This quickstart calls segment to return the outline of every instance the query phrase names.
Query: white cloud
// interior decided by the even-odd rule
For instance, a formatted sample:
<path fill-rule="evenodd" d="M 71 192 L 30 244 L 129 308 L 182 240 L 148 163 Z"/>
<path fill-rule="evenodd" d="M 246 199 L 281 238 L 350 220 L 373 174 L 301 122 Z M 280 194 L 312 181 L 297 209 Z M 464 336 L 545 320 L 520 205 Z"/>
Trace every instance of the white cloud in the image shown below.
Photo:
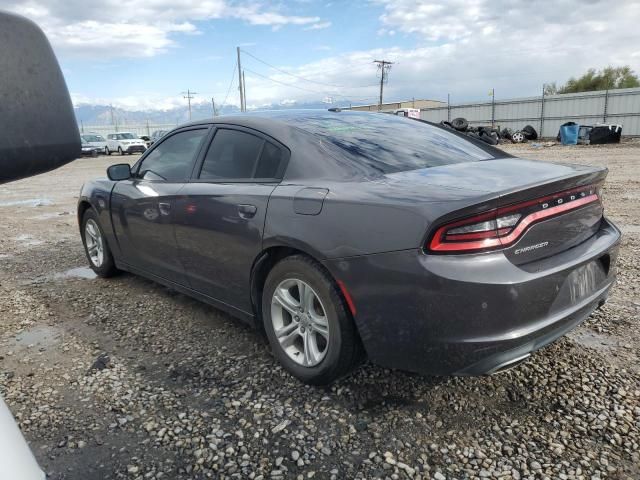
<path fill-rule="evenodd" d="M 332 22 L 328 21 L 323 22 L 315 23 L 310 26 L 305 28 L 305 30 L 317 30 L 329 28 L 332 24 Z"/>
<path fill-rule="evenodd" d="M 276 30 L 288 25 L 306 26 L 325 25 L 321 17 L 288 15 L 273 7 L 267 8 L 250 0 L 241 3 L 228 0 L 147 0 L 99 0 L 87 2 L 83 0 L 0 0 L 0 8 L 22 14 L 35 21 L 45 30 L 53 45 L 59 52 L 105 58 L 152 56 L 163 52 L 175 45 L 175 34 L 199 34 L 194 22 L 226 18 L 237 19 L 256 26 L 269 26 Z"/>
<path fill-rule="evenodd" d="M 326 98 L 348 99 L 355 103 L 375 103 L 378 93 L 378 74 L 373 59 L 386 59 L 394 62 L 385 91 L 385 99 L 431 98 L 445 100 L 449 92 L 453 101 L 487 99 L 487 91 L 495 87 L 497 99 L 540 94 L 543 83 L 553 81 L 564 82 L 569 76 L 582 74 L 587 68 L 628 64 L 640 74 L 640 30 L 636 27 L 640 12 L 640 2 L 620 1 L 614 9 L 606 0 L 580 0 L 525 2 L 502 0 L 371 0 L 382 9 L 378 24 L 369 26 L 373 38 L 379 29 L 382 37 L 374 40 L 363 36 L 359 50 L 338 54 L 326 53 L 327 58 L 299 65 L 275 64 L 280 68 L 312 82 L 293 77 L 248 60 L 243 65 L 270 78 L 266 79 L 246 71 L 248 104 L 257 108 L 286 101 L 301 102 Z M 93 52 L 97 49 L 114 48 L 115 43 L 128 51 L 151 55 L 172 47 L 175 33 L 196 33 L 196 18 L 241 18 L 248 23 L 276 28 L 292 25 L 318 29 L 328 21 L 314 16 L 287 16 L 279 9 L 267 10 L 252 4 L 229 4 L 222 0 L 186 0 L 177 7 L 174 0 L 131 0 L 121 12 L 113 12 L 121 0 L 99 0 L 86 6 L 79 0 L 29 0 L 19 5 L 35 19 L 52 24 L 53 19 L 65 19 L 54 32 L 57 42 L 72 50 Z M 120 105 L 163 105 L 181 104 L 181 97 L 149 96 L 149 102 L 143 94 L 114 100 Z M 112 12 L 102 27 L 81 32 L 81 27 L 106 11 Z M 367 46 L 374 42 L 397 42 L 402 45 L 371 49 Z M 237 103 L 237 88 L 232 88 L 228 103 Z M 229 80 L 224 78 L 219 89 L 224 97 Z M 124 18 L 135 11 L 134 20 Z M 325 50 L 321 44 L 313 50 Z"/>

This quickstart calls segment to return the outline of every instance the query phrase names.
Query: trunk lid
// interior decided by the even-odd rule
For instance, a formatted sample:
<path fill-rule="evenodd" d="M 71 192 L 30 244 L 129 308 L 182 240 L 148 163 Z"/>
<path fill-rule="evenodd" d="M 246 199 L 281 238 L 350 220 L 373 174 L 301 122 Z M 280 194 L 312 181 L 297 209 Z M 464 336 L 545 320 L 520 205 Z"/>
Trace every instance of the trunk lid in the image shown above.
<path fill-rule="evenodd" d="M 608 172 L 605 168 L 578 165 L 566 165 L 513 158 L 500 159 L 435 167 L 422 170 L 392 174 L 397 180 L 412 183 L 419 177 L 421 184 L 475 192 L 478 204 L 487 205 L 490 198 L 496 205 L 496 217 L 504 211 L 522 212 L 518 226 L 521 230 L 518 235 L 503 239 L 505 255 L 514 263 L 519 265 L 554 255 L 577 245 L 595 234 L 600 227 L 603 211 L 601 202 L 594 200 L 598 186 L 602 184 Z M 478 213 L 478 209 L 470 206 L 461 210 L 450 211 L 437 220 L 435 227 Z"/>

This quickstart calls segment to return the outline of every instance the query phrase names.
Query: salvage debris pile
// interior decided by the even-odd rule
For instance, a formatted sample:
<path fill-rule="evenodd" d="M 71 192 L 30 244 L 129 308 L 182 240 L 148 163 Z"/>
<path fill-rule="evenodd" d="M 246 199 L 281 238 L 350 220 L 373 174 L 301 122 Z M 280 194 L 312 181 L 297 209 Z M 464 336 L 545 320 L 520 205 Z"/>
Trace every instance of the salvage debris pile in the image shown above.
<path fill-rule="evenodd" d="M 441 120 L 440 124 L 445 127 L 455 130 L 482 141 L 488 144 L 493 145 L 506 142 L 513 143 L 522 143 L 531 140 L 537 140 L 538 134 L 534 127 L 527 125 L 520 130 L 513 131 L 509 128 L 500 129 L 488 126 L 479 126 L 475 127 L 471 126 L 465 118 L 460 117 L 454 119 L 450 122 Z"/>

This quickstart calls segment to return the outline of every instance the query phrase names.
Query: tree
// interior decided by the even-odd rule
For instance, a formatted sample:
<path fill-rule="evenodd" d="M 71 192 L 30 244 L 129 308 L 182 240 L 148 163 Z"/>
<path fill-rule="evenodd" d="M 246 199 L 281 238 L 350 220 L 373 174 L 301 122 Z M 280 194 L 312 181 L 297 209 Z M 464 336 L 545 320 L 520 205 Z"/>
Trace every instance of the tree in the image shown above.
<path fill-rule="evenodd" d="M 565 85 L 558 87 L 555 82 L 545 85 L 544 89 L 545 95 L 572 93 L 601 90 L 640 87 L 640 80 L 630 66 L 615 67 L 609 66 L 599 71 L 590 68 L 585 74 L 578 78 L 571 77 Z"/>

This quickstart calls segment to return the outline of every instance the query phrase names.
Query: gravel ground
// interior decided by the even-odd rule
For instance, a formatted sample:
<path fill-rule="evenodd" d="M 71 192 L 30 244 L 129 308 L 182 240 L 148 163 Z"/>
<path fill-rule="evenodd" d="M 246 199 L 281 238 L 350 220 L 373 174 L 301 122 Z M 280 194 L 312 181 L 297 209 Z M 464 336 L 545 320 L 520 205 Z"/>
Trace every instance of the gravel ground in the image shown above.
<path fill-rule="evenodd" d="M 619 282 L 608 304 L 575 331 L 513 370 L 487 378 L 427 378 L 368 365 L 329 388 L 306 387 L 285 374 L 271 356 L 264 339 L 257 333 L 212 308 L 146 280 L 127 274 L 108 280 L 95 279 L 87 269 L 74 214 L 79 187 L 119 158 L 82 159 L 51 173 L 0 187 L 0 393 L 10 406 L 39 461 L 52 479 L 330 478 L 453 479 L 482 478 L 525 479 L 605 478 L 640 479 L 640 366 L 639 361 L 640 143 L 607 147 L 504 147 L 524 157 L 609 166 L 610 176 L 605 190 L 608 215 L 625 231 L 619 262 Z"/>

